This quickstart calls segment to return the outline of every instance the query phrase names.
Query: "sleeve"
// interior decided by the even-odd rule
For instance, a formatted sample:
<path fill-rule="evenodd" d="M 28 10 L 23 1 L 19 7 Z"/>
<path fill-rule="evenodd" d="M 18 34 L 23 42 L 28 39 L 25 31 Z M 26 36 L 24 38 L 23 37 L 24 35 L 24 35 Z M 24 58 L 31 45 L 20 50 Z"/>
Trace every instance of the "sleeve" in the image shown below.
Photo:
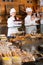
<path fill-rule="evenodd" d="M 12 25 L 10 24 L 11 20 L 9 18 L 7 21 L 7 27 L 10 27 Z"/>

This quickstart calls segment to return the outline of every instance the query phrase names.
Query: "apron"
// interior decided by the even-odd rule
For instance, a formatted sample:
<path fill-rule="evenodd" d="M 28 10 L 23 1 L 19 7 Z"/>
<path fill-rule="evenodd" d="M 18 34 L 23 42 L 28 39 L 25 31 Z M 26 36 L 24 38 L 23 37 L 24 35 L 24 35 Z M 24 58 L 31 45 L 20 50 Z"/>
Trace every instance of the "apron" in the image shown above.
<path fill-rule="evenodd" d="M 18 29 L 15 27 L 13 28 L 8 28 L 8 35 L 6 36 L 11 36 L 13 34 L 18 33 Z"/>
<path fill-rule="evenodd" d="M 30 27 L 26 27 L 26 34 L 36 33 L 36 26 L 28 26 Z"/>

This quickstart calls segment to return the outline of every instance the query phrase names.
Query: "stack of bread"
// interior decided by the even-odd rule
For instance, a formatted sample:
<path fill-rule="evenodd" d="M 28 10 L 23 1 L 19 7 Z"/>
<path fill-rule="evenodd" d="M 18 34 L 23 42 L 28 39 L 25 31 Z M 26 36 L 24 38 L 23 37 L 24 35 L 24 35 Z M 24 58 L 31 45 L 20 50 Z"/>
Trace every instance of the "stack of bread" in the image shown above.
<path fill-rule="evenodd" d="M 7 38 L 5 34 L 0 34 L 0 40 L 3 41 L 7 41 Z"/>

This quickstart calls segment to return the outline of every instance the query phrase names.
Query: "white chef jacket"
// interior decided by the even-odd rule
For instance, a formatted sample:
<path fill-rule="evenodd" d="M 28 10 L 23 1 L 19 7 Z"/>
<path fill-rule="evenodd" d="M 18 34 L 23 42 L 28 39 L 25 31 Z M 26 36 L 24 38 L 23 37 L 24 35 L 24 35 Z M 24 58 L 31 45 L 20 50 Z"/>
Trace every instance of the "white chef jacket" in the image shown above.
<path fill-rule="evenodd" d="M 25 23 L 26 31 L 27 35 L 29 32 L 29 34 L 34 32 L 35 31 L 36 33 L 36 26 L 32 26 L 36 24 L 34 19 L 32 22 L 31 17 L 32 16 L 28 15 L 25 17 Z"/>
<path fill-rule="evenodd" d="M 18 32 L 18 28 L 16 26 L 15 28 L 15 23 L 14 22 L 15 18 L 14 17 L 10 17 L 9 19 L 8 17 L 7 25 L 8 23 L 7 27 L 8 25 L 8 32 L 7 36 L 12 36 L 10 35 Z"/>

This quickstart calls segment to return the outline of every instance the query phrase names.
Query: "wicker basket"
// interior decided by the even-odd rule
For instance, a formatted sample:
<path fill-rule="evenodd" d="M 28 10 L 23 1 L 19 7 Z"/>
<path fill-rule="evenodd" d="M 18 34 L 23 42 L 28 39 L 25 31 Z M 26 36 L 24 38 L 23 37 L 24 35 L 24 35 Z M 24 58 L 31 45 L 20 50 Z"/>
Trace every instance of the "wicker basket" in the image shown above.
<path fill-rule="evenodd" d="M 12 65 L 12 59 L 9 57 L 2 57 L 2 59 L 3 65 Z"/>
<path fill-rule="evenodd" d="M 21 65 L 22 63 L 22 61 L 20 57 L 19 56 L 16 56 L 12 57 L 12 59 L 13 65 Z"/>

